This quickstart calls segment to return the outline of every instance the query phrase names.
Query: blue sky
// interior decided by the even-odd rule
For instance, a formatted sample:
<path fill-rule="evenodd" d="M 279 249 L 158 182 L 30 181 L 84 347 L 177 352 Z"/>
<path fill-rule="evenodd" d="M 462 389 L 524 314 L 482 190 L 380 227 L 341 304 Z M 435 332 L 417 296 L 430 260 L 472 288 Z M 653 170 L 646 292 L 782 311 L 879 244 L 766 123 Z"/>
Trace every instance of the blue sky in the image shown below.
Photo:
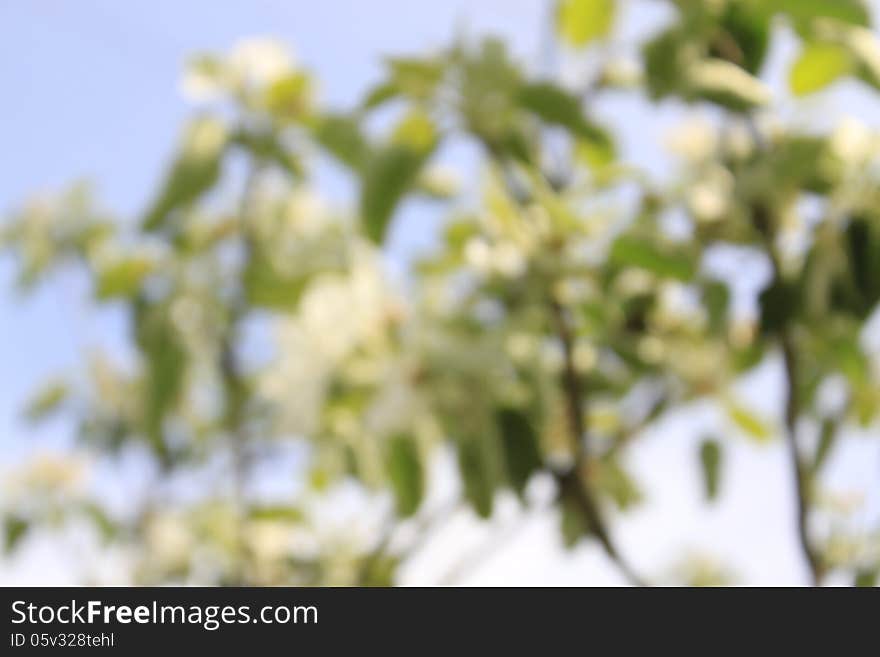
<path fill-rule="evenodd" d="M 449 43 L 458 25 L 476 32 L 487 30 L 510 37 L 519 53 L 536 53 L 546 15 L 546 4 L 537 0 L 423 3 L 382 0 L 366 3 L 354 0 L 213 2 L 203 0 L 138 2 L 33 0 L 0 4 L 0 74 L 4 87 L 0 141 L 5 155 L 0 160 L 0 208 L 5 212 L 32 194 L 55 191 L 80 178 L 93 182 L 101 204 L 125 218 L 136 216 L 150 198 L 177 138 L 183 120 L 191 110 L 177 91 L 182 64 L 191 53 L 203 50 L 225 51 L 242 35 L 274 35 L 291 45 L 299 59 L 319 76 L 321 97 L 328 103 L 345 106 L 354 102 L 362 90 L 381 73 L 381 54 L 421 51 Z M 76 347 L 111 338 L 120 327 L 119 318 L 85 312 L 76 303 L 80 288 L 70 280 L 58 290 L 45 290 L 21 306 L 10 291 L 11 262 L 0 261 L 0 357 L 4 374 L 0 379 L 0 435 L 5 443 L 23 432 L 16 419 L 24 397 L 47 375 L 75 364 Z"/>

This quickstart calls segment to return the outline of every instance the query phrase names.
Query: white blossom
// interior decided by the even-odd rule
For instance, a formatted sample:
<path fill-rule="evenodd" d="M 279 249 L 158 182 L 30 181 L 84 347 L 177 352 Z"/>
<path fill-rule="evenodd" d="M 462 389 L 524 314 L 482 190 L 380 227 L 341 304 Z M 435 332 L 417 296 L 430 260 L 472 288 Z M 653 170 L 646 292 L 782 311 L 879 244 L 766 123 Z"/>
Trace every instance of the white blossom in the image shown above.
<path fill-rule="evenodd" d="M 245 87 L 264 87 L 269 85 L 288 74 L 294 66 L 294 60 L 288 48 L 278 40 L 260 37 L 251 37 L 240 40 L 233 46 L 228 59 L 228 69 L 233 80 Z"/>
<path fill-rule="evenodd" d="M 715 153 L 718 143 L 717 131 L 709 121 L 701 117 L 696 117 L 670 131 L 665 142 L 667 150 L 672 154 L 693 162 L 699 162 L 707 159 Z"/>
<path fill-rule="evenodd" d="M 834 131 L 831 136 L 830 142 L 833 153 L 845 162 L 855 164 L 864 163 L 872 154 L 876 145 L 876 140 L 867 126 L 856 118 L 846 117 Z"/>

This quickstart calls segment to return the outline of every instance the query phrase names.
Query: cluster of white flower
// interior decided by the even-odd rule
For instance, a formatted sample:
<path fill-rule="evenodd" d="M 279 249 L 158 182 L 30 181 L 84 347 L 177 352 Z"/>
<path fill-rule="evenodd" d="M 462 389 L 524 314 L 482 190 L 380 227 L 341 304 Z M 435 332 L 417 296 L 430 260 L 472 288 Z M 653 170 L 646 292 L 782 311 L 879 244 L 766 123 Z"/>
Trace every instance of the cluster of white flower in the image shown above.
<path fill-rule="evenodd" d="M 180 90 L 185 98 L 196 103 L 212 103 L 232 96 L 250 106 L 275 86 L 287 80 L 302 79 L 295 58 L 287 46 L 281 42 L 272 38 L 252 37 L 238 41 L 226 56 L 208 55 L 199 56 L 189 63 L 180 82 Z"/>
<path fill-rule="evenodd" d="M 509 278 L 516 278 L 524 274 L 527 268 L 527 259 L 522 249 L 512 241 L 503 241 L 496 244 L 490 244 L 484 237 L 474 237 L 467 244 L 465 248 L 465 256 L 469 265 L 477 272 L 483 275 L 497 274 Z"/>
<path fill-rule="evenodd" d="M 357 240 L 350 248 L 350 267 L 346 272 L 317 274 L 309 284 L 301 299 L 298 312 L 279 321 L 277 332 L 279 359 L 263 379 L 264 394 L 283 403 L 286 427 L 291 431 L 307 434 L 315 430 L 321 413 L 325 387 L 330 376 L 359 348 L 371 353 L 383 353 L 389 327 L 401 318 L 404 306 L 399 295 L 395 294 L 383 269 L 380 255 L 373 246 Z"/>
<path fill-rule="evenodd" d="M 85 481 L 86 465 L 83 459 L 75 455 L 58 452 L 36 454 L 24 464 L 8 475 L 7 480 L 7 490 L 11 495 L 16 491 L 25 491 L 31 493 L 42 493 L 62 495 L 66 496 L 81 491 Z"/>
<path fill-rule="evenodd" d="M 670 131 L 667 135 L 665 141 L 666 149 L 672 154 L 693 163 L 699 163 L 710 159 L 717 153 L 718 145 L 718 139 L 717 128 L 703 116 L 695 116 L 687 120 Z"/>
<path fill-rule="evenodd" d="M 711 165 L 704 168 L 700 177 L 690 188 L 687 195 L 687 203 L 694 216 L 700 221 L 710 222 L 722 219 L 729 212 L 735 182 L 733 176 L 727 168 L 719 165 Z"/>
<path fill-rule="evenodd" d="M 845 164 L 855 169 L 860 169 L 876 157 L 880 150 L 880 137 L 861 121 L 852 117 L 845 117 L 831 133 L 830 144 L 832 152 Z"/>

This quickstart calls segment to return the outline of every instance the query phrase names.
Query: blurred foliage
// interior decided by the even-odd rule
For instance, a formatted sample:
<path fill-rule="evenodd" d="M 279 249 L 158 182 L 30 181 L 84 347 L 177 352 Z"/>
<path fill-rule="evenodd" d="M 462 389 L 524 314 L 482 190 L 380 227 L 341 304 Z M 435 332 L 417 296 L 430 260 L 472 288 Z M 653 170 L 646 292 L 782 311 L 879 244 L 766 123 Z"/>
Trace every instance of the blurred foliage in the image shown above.
<path fill-rule="evenodd" d="M 800 41 L 789 75 L 791 95 L 808 96 L 844 78 L 880 85 L 880 46 L 860 0 L 668 0 L 671 18 L 638 46 L 634 76 L 615 75 L 611 52 L 624 15 L 619 0 L 560 0 L 552 18 L 567 56 L 601 64 L 580 87 L 532 74 L 497 40 L 462 42 L 430 55 L 386 59 L 384 77 L 347 112 L 321 105 L 313 78 L 276 41 L 245 40 L 226 55 L 200 55 L 186 70 L 182 88 L 201 105 L 140 223 L 114 221 L 95 206 L 85 188 L 25 205 L 3 226 L 3 242 L 18 258 L 21 288 L 28 290 L 63 266 L 83 267 L 93 283 L 94 302 L 123 308 L 129 320 L 133 363 L 99 355 L 70 382 L 49 384 L 26 410 L 34 422 L 54 412 L 74 414 L 83 450 L 112 463 L 134 449 L 155 461 L 155 481 L 125 515 L 104 508 L 101 498 L 75 485 L 69 464 L 41 461 L 22 472 L 5 508 L 5 545 L 13 550 L 36 525 L 56 526 L 69 516 L 90 521 L 109 544 L 128 548 L 139 581 L 388 584 L 405 555 L 396 530 L 431 523 L 431 465 L 441 452 L 454 452 L 462 505 L 485 519 L 506 490 L 528 505 L 530 483 L 552 481 L 563 542 L 596 541 L 630 582 L 650 582 L 613 538 L 613 514 L 639 504 L 643 495 L 626 456 L 666 414 L 696 401 L 714 404 L 730 421 L 697 444 L 695 463 L 708 501 L 743 483 L 724 478 L 727 440 L 786 441 L 800 513 L 800 545 L 813 580 L 847 572 L 858 585 L 876 581 L 880 552 L 877 533 L 852 532 L 823 497 L 822 470 L 842 436 L 855 426 L 877 433 L 880 362 L 867 337 L 880 300 L 880 136 L 851 121 L 828 132 L 806 132 L 774 120 L 778 93 L 760 78 L 778 30 L 788 27 Z M 595 118 L 593 104 L 606 92 L 715 108 L 719 121 L 670 136 L 681 162 L 677 184 L 660 184 L 618 156 L 613 127 Z M 410 263 L 404 286 L 388 273 L 383 251 L 413 197 L 445 203 L 449 216 L 433 252 Z M 291 445 L 306 446 L 308 467 L 295 498 L 260 500 L 253 481 Z M 327 504 L 348 485 L 385 499 L 377 526 L 328 528 Z M 782 364 L 782 408 L 772 417 L 749 407 L 736 392 L 744 377 L 769 361 Z M 744 304 L 734 276 L 713 275 L 713 255 L 726 248 L 753 254 L 771 273 Z M 314 171 L 331 161 L 348 172 L 360 192 L 352 211 L 327 206 L 315 195 Z M 467 194 L 442 165 L 445 144 L 464 139 L 480 147 L 482 173 L 476 194 Z M 679 582 L 716 583 L 729 580 L 723 568 L 702 562 L 682 569 Z M 199 481 L 197 497 L 175 495 L 173 481 Z M 607 204 L 621 190 L 635 190 L 635 204 Z M 257 349 L 246 337 L 253 326 L 269 328 Z M 682 217 L 687 230 L 671 232 L 665 218 Z M 819 218 L 807 219 L 806 201 L 819 208 Z"/>

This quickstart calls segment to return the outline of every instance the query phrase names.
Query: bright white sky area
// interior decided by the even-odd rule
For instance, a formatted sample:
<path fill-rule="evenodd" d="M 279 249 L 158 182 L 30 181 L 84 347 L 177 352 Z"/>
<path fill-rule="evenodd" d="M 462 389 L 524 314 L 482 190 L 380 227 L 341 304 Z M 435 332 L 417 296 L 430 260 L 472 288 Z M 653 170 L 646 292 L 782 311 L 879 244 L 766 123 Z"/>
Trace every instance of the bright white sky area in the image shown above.
<path fill-rule="evenodd" d="M 448 44 L 459 29 L 471 34 L 493 33 L 506 37 L 515 53 L 538 69 L 549 7 L 543 0 L 449 0 L 442 2 L 327 0 L 316 2 L 273 0 L 207 1 L 30 0 L 0 3 L 0 79 L 4 85 L 0 121 L 0 209 L 6 211 L 31 193 L 55 190 L 78 178 L 93 180 L 101 203 L 123 216 L 133 217 L 143 208 L 160 175 L 189 108 L 177 91 L 182 62 L 196 50 L 226 50 L 242 36 L 273 35 L 287 42 L 322 83 L 321 94 L 329 103 L 347 107 L 379 75 L 382 54 L 415 53 Z M 646 504 L 614 521 L 614 532 L 621 547 L 638 569 L 661 581 L 683 554 L 704 555 L 732 570 L 738 583 L 776 585 L 805 584 L 806 576 L 795 539 L 793 490 L 781 442 L 760 446 L 736 434 L 709 408 L 672 416 L 631 450 L 631 466 L 644 488 Z M 10 261 L 0 258 L 0 473 L 33 449 L 69 445 L 71 428 L 60 422 L 27 429 L 19 419 L 24 400 L 46 377 L 76 366 L 83 346 L 121 340 L 121 317 L 92 313 L 79 301 L 78 290 L 55 286 L 22 303 L 13 296 Z M 563 549 L 553 514 L 542 510 L 523 513 L 504 503 L 487 528 L 464 514 L 454 517 L 401 572 L 403 584 L 436 584 L 491 544 L 494 555 L 460 571 L 456 584 L 577 585 L 623 583 L 595 546 L 585 543 L 571 551 Z M 671 127 L 698 117 L 701 112 L 670 103 L 654 109 L 636 99 L 604 102 L 597 112 L 621 130 L 624 156 L 664 176 L 669 174 L 661 136 Z M 866 500 L 852 520 L 856 528 L 876 527 L 880 518 L 880 440 L 848 440 L 829 466 L 829 482 L 839 493 L 862 492 Z M 880 105 L 855 84 L 845 83 L 806 102 L 781 101 L 785 114 L 801 126 L 826 126 L 848 115 L 880 128 Z M 15 561 L 0 562 L 0 584 L 66 584 L 76 579 L 70 555 L 60 554 L 52 542 L 36 540 Z M 694 446 L 708 427 L 730 433 L 721 500 L 709 507 L 702 499 Z M 779 363 L 769 362 L 743 386 L 743 396 L 769 412 L 779 407 Z M 662 2 L 632 0 L 622 20 L 628 39 L 651 30 L 663 20 Z M 431 244 L 430 230 L 403 228 L 393 234 L 391 259 Z M 782 97 L 782 75 L 793 45 L 789 38 L 776 50 L 767 77 Z M 431 226 L 436 219 L 428 208 L 405 206 L 400 226 Z M 421 213 L 425 222 L 406 220 Z"/>

